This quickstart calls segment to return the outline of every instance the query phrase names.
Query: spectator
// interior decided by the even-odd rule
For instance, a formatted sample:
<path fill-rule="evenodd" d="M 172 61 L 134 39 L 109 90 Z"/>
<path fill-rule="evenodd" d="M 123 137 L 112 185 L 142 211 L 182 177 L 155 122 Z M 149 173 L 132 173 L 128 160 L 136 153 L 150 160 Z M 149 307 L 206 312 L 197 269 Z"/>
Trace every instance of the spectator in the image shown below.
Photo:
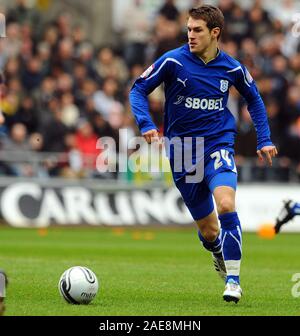
<path fill-rule="evenodd" d="M 30 96 L 25 96 L 21 101 L 20 107 L 19 107 L 14 116 L 14 122 L 18 122 L 23 124 L 26 128 L 27 132 L 30 134 L 34 132 L 38 129 L 38 112 L 36 109 L 36 105 L 32 97 Z"/>
<path fill-rule="evenodd" d="M 293 163 L 297 164 L 299 168 L 300 156 L 300 150 L 299 152 L 300 144 L 300 117 L 298 117 L 294 119 L 294 120 L 290 125 L 287 131 L 287 135 L 283 138 L 282 153 L 284 155 L 291 159 Z"/>
<path fill-rule="evenodd" d="M 172 21 L 177 21 L 179 17 L 180 13 L 177 8 L 175 4 L 174 0 L 165 0 L 164 3 L 160 9 L 159 8 L 158 14 L 167 20 Z"/>
<path fill-rule="evenodd" d="M 74 104 L 74 98 L 72 94 L 70 93 L 64 93 L 61 98 L 62 107 L 62 122 L 69 128 L 75 127 L 78 121 L 80 114 L 78 107 Z"/>
<path fill-rule="evenodd" d="M 49 103 L 49 107 L 52 114 L 52 118 L 42 131 L 43 136 L 44 140 L 44 145 L 43 150 L 47 152 L 62 152 L 65 150 L 65 146 L 62 140 L 65 136 L 67 134 L 68 130 L 67 126 L 63 123 L 63 119 L 62 110 L 58 100 L 54 99 Z"/>
<path fill-rule="evenodd" d="M 43 77 L 46 76 L 50 75 L 51 71 L 51 52 L 50 45 L 46 42 L 40 42 L 37 47 L 37 55 L 41 63 L 41 68 L 43 75 Z"/>
<path fill-rule="evenodd" d="M 153 58 L 157 59 L 158 58 L 163 54 L 169 50 L 172 49 L 179 47 L 181 44 L 181 35 L 180 24 L 176 21 L 172 21 L 164 19 L 163 21 L 159 21 L 157 24 L 156 29 L 156 37 L 155 35 L 156 42 L 156 46 Z"/>
<path fill-rule="evenodd" d="M 247 37 L 249 36 L 250 30 L 250 23 L 245 11 L 241 8 L 241 6 L 237 4 L 233 4 L 231 11 L 231 15 L 230 20 L 227 21 L 227 30 L 228 32 L 229 30 L 231 39 L 237 43 L 239 46 L 243 40 Z"/>
<path fill-rule="evenodd" d="M 90 117 L 91 123 L 98 138 L 105 137 L 111 137 L 114 141 L 116 144 L 116 149 L 118 149 L 118 144 L 119 140 L 118 133 L 118 129 L 114 129 L 110 124 L 109 122 L 104 119 L 102 115 L 96 112 L 94 112 Z"/>
<path fill-rule="evenodd" d="M 80 178 L 84 177 L 83 164 L 82 156 L 77 146 L 76 133 L 74 132 L 68 132 L 65 136 L 64 141 L 66 149 L 66 153 L 65 153 L 67 157 L 66 163 L 64 165 L 61 169 L 60 175 L 66 178 Z"/>
<path fill-rule="evenodd" d="M 93 79 L 85 79 L 77 90 L 76 93 L 75 101 L 77 105 L 81 108 L 85 108 L 86 105 L 88 100 L 91 99 L 93 100 L 93 104 L 95 104 L 94 99 L 94 97 L 98 87 L 95 81 L 91 80 Z"/>
<path fill-rule="evenodd" d="M 22 42 L 21 43 L 20 28 L 20 24 L 13 22 L 7 24 L 6 31 L 7 39 L 5 39 L 5 41 L 3 51 L 4 55 L 4 59 L 15 58 L 17 58 L 20 54 Z"/>
<path fill-rule="evenodd" d="M 24 87 L 28 90 L 33 90 L 39 87 L 41 83 L 43 78 L 42 65 L 40 59 L 36 57 L 34 57 L 29 59 L 26 65 L 25 70 L 22 77 L 22 83 Z"/>
<path fill-rule="evenodd" d="M 163 2 L 156 12 L 156 20 L 150 21 L 143 0 L 132 0 L 132 5 L 124 14 L 124 22 L 119 49 L 117 53 L 109 46 L 102 47 L 96 54 L 97 46 L 88 40 L 85 30 L 78 24 L 74 25 L 72 15 L 67 12 L 60 13 L 53 21 L 42 26 L 42 18 L 39 12 L 28 6 L 26 0 L 18 0 L 16 6 L 7 12 L 7 39 L 0 39 L 0 67 L 6 75 L 6 84 L 1 93 L 0 107 L 6 115 L 5 125 L 1 127 L 2 134 L 7 133 L 10 145 L 15 143 L 12 132 L 15 125 L 22 124 L 26 132 L 24 143 L 36 154 L 41 151 L 60 152 L 78 150 L 74 141 L 78 136 L 72 133 L 80 118 L 88 119 L 94 128 L 91 133 L 97 137 L 112 136 L 117 141 L 117 149 L 126 152 L 126 140 L 118 138 L 119 128 L 127 128 L 131 137 L 137 132 L 128 109 L 128 91 L 134 80 L 144 72 L 146 66 L 165 52 L 182 44 L 186 37 L 186 16 L 184 11 L 180 12 L 174 1 L 167 0 Z M 257 83 L 267 107 L 274 139 L 279 144 L 284 163 L 291 162 L 300 169 L 298 126 L 300 113 L 300 42 L 292 33 L 291 13 L 300 11 L 298 1 L 284 0 L 281 7 L 269 2 L 252 1 L 250 9 L 246 10 L 240 0 L 220 0 L 215 2 L 223 11 L 227 24 L 222 36 L 222 47 L 232 56 L 242 60 Z M 240 134 L 237 140 L 237 156 L 245 161 L 253 156 L 252 145 L 253 129 L 249 123 L 247 112 L 235 91 L 231 90 L 228 102 L 237 121 Z M 163 126 L 162 98 L 158 92 L 154 92 L 148 101 L 155 122 L 161 130 Z M 48 160 L 46 164 L 51 174 L 58 175 L 62 165 Z M 192 0 L 188 4 L 199 5 L 206 1 Z M 84 169 L 79 173 L 80 177 L 84 176 Z M 78 170 L 70 169 L 78 176 Z M 66 136 L 66 143 L 62 140 Z"/>
<path fill-rule="evenodd" d="M 150 39 L 150 23 L 148 18 L 148 14 L 143 5 L 141 0 L 134 0 L 126 9 L 124 15 L 124 25 L 121 27 L 123 36 L 124 48 L 124 57 L 127 65 L 131 67 L 136 64 L 144 65 L 145 61 L 145 52 L 147 45 L 147 43 Z"/>
<path fill-rule="evenodd" d="M 74 44 L 72 39 L 68 37 L 59 41 L 58 46 L 58 52 L 55 58 L 54 62 L 55 66 L 59 67 L 64 72 L 70 74 L 72 73 L 74 64 Z"/>
<path fill-rule="evenodd" d="M 97 53 L 97 60 L 95 63 L 95 69 L 98 75 L 102 80 L 108 77 L 112 78 L 121 83 L 125 83 L 126 80 L 128 80 L 128 70 L 123 60 L 115 55 L 113 51 L 110 47 L 104 47 Z"/>
<path fill-rule="evenodd" d="M 93 59 L 94 53 L 94 48 L 92 44 L 88 42 L 85 42 L 79 45 L 77 52 L 77 61 L 83 65 L 86 69 L 87 75 L 92 78 L 94 79 L 100 84 L 102 83 L 101 79 L 98 75 L 94 68 L 94 63 Z"/>
<path fill-rule="evenodd" d="M 86 170 L 88 174 L 92 174 L 96 169 L 96 163 L 97 157 L 102 151 L 97 147 L 97 143 L 98 139 L 96 135 L 93 130 L 93 128 L 89 121 L 85 119 L 81 119 L 78 123 L 76 135 L 76 147 L 81 155 L 82 164 L 82 168 Z"/>
<path fill-rule="evenodd" d="M 111 111 L 112 107 L 117 100 L 116 99 L 117 94 L 118 90 L 118 84 L 115 79 L 111 78 L 106 78 L 103 84 L 103 86 L 102 90 L 96 92 L 93 97 L 96 110 L 103 115 L 104 119 L 108 120 L 110 111 Z"/>
<path fill-rule="evenodd" d="M 254 40 L 258 40 L 265 36 L 270 36 L 270 32 L 272 35 L 273 27 L 268 12 L 267 12 L 262 8 L 260 4 L 257 4 L 252 7 L 249 12 L 249 18 L 248 16 L 249 24 L 249 34 Z"/>
<path fill-rule="evenodd" d="M 47 43 L 49 46 L 51 51 L 51 55 L 52 57 L 55 55 L 53 55 L 56 49 L 58 42 L 59 35 L 58 30 L 58 28 L 54 25 L 48 25 L 50 26 L 46 26 L 44 32 L 43 42 Z"/>
<path fill-rule="evenodd" d="M 56 21 L 56 25 L 58 29 L 59 34 L 59 38 L 62 39 L 71 37 L 72 33 L 72 23 L 71 14 L 67 12 L 62 12 L 58 17 Z"/>
<path fill-rule="evenodd" d="M 249 113 L 246 105 L 243 105 L 241 112 L 240 119 L 238 123 L 238 131 L 236 141 L 236 145 L 235 149 L 237 158 L 237 164 L 241 163 L 245 158 L 249 157 L 253 158 L 256 157 L 256 135 L 254 127 Z"/>
<path fill-rule="evenodd" d="M 284 118 L 287 123 L 285 127 L 289 127 L 300 115 L 300 92 L 299 88 L 295 85 L 288 87 L 287 96 L 287 101 L 284 112 Z"/>
<path fill-rule="evenodd" d="M 12 9 L 8 11 L 7 16 L 7 23 L 14 22 L 16 22 L 20 24 L 24 24 L 29 23 L 35 33 L 38 34 L 40 25 L 40 17 L 38 12 L 33 8 L 29 8 L 27 2 L 27 0 L 16 0 L 16 4 Z"/>
<path fill-rule="evenodd" d="M 9 138 L 5 138 L 2 144 L 2 151 L 5 152 L 8 157 L 8 161 L 11 153 L 14 153 L 15 162 L 11 163 L 6 166 L 8 175 L 21 176 L 32 176 L 33 174 L 32 165 L 26 162 L 31 155 L 31 148 L 27 136 L 27 131 L 25 125 L 19 123 L 15 123 L 12 127 Z"/>
<path fill-rule="evenodd" d="M 18 58 L 11 58 L 7 61 L 5 69 L 5 76 L 7 81 L 8 81 L 12 78 L 19 78 L 20 76 L 20 62 Z"/>

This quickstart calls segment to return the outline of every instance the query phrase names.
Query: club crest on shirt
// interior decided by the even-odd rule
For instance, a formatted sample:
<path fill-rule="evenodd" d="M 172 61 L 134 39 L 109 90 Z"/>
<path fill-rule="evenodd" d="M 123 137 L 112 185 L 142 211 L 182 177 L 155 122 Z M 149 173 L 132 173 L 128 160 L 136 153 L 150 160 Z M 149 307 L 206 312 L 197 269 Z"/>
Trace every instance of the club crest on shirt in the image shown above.
<path fill-rule="evenodd" d="M 143 77 L 143 79 L 148 77 L 153 70 L 155 66 L 153 63 L 150 67 L 149 65 L 149 68 L 146 69 L 141 76 L 142 79 Z"/>
<path fill-rule="evenodd" d="M 225 93 L 228 89 L 229 82 L 226 80 L 220 80 L 220 88 L 221 92 Z"/>

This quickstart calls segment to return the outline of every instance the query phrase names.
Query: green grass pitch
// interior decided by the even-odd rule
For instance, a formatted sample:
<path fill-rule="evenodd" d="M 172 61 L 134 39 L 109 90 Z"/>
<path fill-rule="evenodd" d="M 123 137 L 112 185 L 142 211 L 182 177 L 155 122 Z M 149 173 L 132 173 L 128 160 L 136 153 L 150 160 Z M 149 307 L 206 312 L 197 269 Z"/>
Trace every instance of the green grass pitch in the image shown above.
<path fill-rule="evenodd" d="M 6 315 L 107 315 L 229 315 L 300 315 L 300 298 L 294 298 L 290 292 L 294 284 L 291 280 L 293 274 L 300 272 L 299 258 L 300 254 L 300 234 L 282 234 L 271 240 L 262 240 L 255 234 L 244 234 L 243 239 L 244 250 L 241 276 L 244 295 L 238 304 L 223 302 L 222 295 L 224 286 L 213 268 L 210 254 L 201 247 L 195 229 L 191 228 L 177 229 L 145 228 L 141 229 L 99 228 L 52 228 L 48 230 L 26 229 L 16 229 L 1 226 L 0 231 L 0 268 L 6 269 L 10 280 L 6 300 L 7 306 Z M 98 277 L 100 284 L 100 290 L 96 298 L 90 305 L 84 306 L 69 305 L 60 297 L 57 287 L 58 280 L 65 269 L 76 265 L 83 265 L 92 269 Z"/>

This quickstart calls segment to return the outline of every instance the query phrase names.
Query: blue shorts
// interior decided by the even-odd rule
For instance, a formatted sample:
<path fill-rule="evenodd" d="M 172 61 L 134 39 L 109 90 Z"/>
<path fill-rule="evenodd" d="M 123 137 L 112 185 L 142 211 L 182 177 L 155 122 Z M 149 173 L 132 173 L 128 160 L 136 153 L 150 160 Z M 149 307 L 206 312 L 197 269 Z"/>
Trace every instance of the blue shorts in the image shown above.
<path fill-rule="evenodd" d="M 179 190 L 185 203 L 189 210 L 194 220 L 202 219 L 208 216 L 214 209 L 213 197 L 212 196 L 214 189 L 219 186 L 226 186 L 231 187 L 236 191 L 237 183 L 237 173 L 234 159 L 234 155 L 227 150 L 221 149 L 211 154 L 209 158 L 205 160 L 204 171 L 204 177 L 202 181 L 198 183 L 186 183 L 185 177 L 175 182 L 176 186 Z"/>

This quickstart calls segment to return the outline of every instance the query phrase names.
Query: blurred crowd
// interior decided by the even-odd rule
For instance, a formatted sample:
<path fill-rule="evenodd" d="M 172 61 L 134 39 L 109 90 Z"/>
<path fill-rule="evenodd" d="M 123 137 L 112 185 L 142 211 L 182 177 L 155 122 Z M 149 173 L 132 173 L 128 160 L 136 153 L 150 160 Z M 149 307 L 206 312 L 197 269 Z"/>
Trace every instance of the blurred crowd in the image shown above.
<path fill-rule="evenodd" d="M 0 67 L 3 71 L 6 84 L 2 85 L 0 106 L 6 117 L 5 125 L 1 129 L 1 152 L 15 154 L 17 158 L 14 163 L 2 156 L 0 166 L 0 175 L 25 176 L 39 175 L 44 176 L 89 177 L 116 177 L 116 174 L 104 175 L 96 170 L 97 157 L 101 152 L 98 139 L 107 136 L 116 140 L 116 151 L 128 155 L 124 140 L 119 137 L 119 129 L 126 128 L 130 137 L 139 133 L 130 110 L 128 93 L 134 80 L 158 57 L 165 52 L 186 42 L 186 23 L 187 13 L 178 9 L 174 1 L 164 0 L 154 20 L 150 20 L 141 0 L 134 0 L 124 13 L 124 25 L 115 35 L 117 43 L 112 45 L 96 45 L 90 41 L 82 26 L 75 25 L 69 13 L 62 13 L 52 22 L 44 24 L 40 12 L 34 8 L 26 7 L 26 0 L 17 0 L 15 7 L 6 10 L 6 38 L 0 39 Z M 220 0 L 217 4 L 224 13 L 226 24 L 221 43 L 221 48 L 245 64 L 256 81 L 268 112 L 273 142 L 279 147 L 280 157 L 275 163 L 275 179 L 286 180 L 289 168 L 293 166 L 300 177 L 300 27 L 298 36 L 291 18 L 297 11 L 297 1 L 283 0 L 280 7 L 265 9 L 263 1 L 255 1 L 247 11 L 234 0 Z M 241 170 L 251 158 L 254 163 L 250 170 L 253 178 L 265 180 L 264 168 L 256 159 L 256 140 L 255 131 L 245 104 L 236 91 L 232 88 L 228 105 L 236 117 L 238 128 L 236 151 L 237 163 Z M 157 89 L 149 97 L 149 105 L 154 122 L 162 131 L 164 98 L 161 90 Z M 55 153 L 55 160 L 47 155 L 35 172 L 30 162 L 26 163 L 26 158 L 44 153 Z M 194 1 L 194 5 L 200 5 L 202 1 Z"/>

